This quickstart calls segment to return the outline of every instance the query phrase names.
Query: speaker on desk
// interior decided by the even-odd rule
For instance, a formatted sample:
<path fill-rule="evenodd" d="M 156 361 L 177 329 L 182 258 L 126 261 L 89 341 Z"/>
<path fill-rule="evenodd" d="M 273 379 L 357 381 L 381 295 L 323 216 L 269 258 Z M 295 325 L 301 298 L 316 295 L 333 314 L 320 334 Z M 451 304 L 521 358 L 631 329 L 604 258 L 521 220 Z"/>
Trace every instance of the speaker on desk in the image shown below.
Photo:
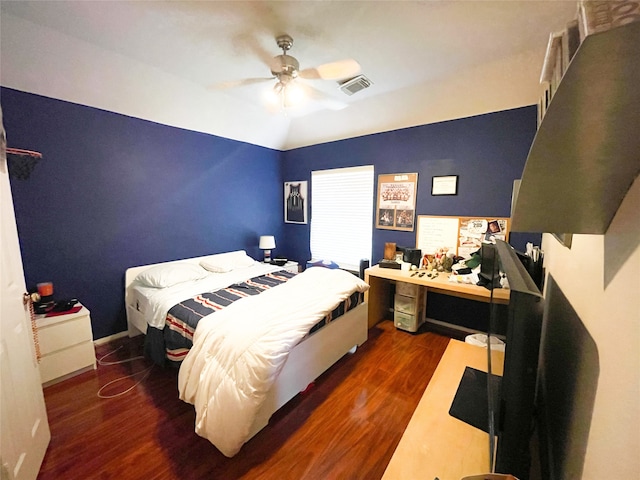
<path fill-rule="evenodd" d="M 405 247 L 403 253 L 403 262 L 409 262 L 419 268 L 422 256 L 421 249 L 409 248 Z"/>
<path fill-rule="evenodd" d="M 359 278 L 363 279 L 364 281 L 364 270 L 368 268 L 369 268 L 369 260 L 367 259 L 361 259 L 359 265 Z"/>

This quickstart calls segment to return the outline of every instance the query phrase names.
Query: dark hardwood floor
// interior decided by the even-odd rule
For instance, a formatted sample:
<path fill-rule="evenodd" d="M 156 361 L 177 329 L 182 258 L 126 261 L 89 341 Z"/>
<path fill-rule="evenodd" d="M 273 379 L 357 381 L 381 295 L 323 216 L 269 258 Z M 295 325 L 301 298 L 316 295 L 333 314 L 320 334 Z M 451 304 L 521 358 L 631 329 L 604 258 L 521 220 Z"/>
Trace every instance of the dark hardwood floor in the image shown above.
<path fill-rule="evenodd" d="M 353 354 L 347 355 L 317 380 L 312 388 L 294 398 L 273 416 L 269 425 L 248 442 L 234 458 L 224 457 L 209 441 L 194 434 L 194 407 L 177 399 L 177 370 L 153 367 L 147 377 L 127 394 L 108 399 L 98 398 L 98 390 L 110 381 L 145 369 L 151 364 L 143 360 L 114 365 L 105 365 L 44 389 L 52 439 L 37 479 L 279 479 L 380 479 L 448 343 L 449 337 L 429 332 L 409 333 L 396 330 L 389 320 L 369 330 L 369 340 Z M 132 339 L 122 339 L 95 348 L 99 358 L 121 346 L 107 361 L 130 358 L 142 354 L 142 336 Z M 102 392 L 107 395 L 126 390 L 145 375 L 139 374 L 136 379 L 128 379 L 109 386 Z"/>

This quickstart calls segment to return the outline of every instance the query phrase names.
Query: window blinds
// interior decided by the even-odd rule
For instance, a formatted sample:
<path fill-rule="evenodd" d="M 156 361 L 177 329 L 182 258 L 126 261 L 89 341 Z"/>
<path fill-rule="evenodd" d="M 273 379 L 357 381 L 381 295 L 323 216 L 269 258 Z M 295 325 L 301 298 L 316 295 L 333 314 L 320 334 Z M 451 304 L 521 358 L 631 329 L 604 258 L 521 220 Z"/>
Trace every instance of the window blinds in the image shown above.
<path fill-rule="evenodd" d="M 311 231 L 310 248 L 314 260 L 331 260 L 339 264 L 341 268 L 358 271 L 360 259 L 371 259 L 372 242 L 374 173 L 373 165 L 317 171 L 311 171 Z"/>

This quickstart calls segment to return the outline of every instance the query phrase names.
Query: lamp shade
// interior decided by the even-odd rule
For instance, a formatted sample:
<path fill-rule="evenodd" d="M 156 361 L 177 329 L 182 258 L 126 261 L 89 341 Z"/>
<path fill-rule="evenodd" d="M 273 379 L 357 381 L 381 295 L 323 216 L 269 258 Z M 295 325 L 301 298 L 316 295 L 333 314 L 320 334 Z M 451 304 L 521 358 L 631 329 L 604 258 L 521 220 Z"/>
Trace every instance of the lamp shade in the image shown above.
<path fill-rule="evenodd" d="M 268 250 L 273 249 L 276 247 L 275 240 L 274 236 L 260 236 L 259 244 L 259 248 L 264 250 Z"/>

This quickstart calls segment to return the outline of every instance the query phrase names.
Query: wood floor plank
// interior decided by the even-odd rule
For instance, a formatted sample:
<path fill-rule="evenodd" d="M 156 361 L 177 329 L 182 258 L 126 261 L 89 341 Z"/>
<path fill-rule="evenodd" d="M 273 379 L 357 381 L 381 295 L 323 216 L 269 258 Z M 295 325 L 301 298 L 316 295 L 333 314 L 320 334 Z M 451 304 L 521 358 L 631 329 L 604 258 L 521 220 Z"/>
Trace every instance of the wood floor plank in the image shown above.
<path fill-rule="evenodd" d="M 45 399 L 52 436 L 38 479 L 187 479 L 290 479 L 294 480 L 359 479 L 375 480 L 381 477 L 449 341 L 448 337 L 429 332 L 408 333 L 394 329 L 392 322 L 383 322 L 369 330 L 369 340 L 353 354 L 347 355 L 318 379 L 309 391 L 298 395 L 274 414 L 268 426 L 247 443 L 235 457 L 227 458 L 206 440 L 194 434 L 195 413 L 193 406 L 178 400 L 177 370 L 154 367 L 146 378 L 142 372 L 151 365 L 145 359 L 113 365 L 99 365 L 98 369 L 45 388 Z M 142 336 L 132 339 L 122 339 L 95 348 L 99 358 L 115 350 L 106 360 L 112 362 L 142 355 Z M 120 381 L 102 391 L 106 394 L 121 392 L 140 381 L 128 394 L 106 399 L 98 398 L 97 391 L 108 382 L 137 372 L 133 378 Z"/>

